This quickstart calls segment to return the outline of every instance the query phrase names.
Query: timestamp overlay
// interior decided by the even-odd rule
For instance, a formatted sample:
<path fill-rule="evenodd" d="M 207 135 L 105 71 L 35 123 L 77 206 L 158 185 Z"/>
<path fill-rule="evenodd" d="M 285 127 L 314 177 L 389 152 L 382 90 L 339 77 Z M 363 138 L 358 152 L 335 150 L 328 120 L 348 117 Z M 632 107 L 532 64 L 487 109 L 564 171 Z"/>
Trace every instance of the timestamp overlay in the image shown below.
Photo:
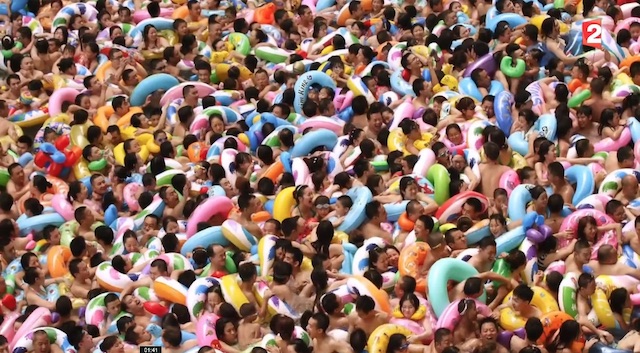
<path fill-rule="evenodd" d="M 139 348 L 139 352 L 142 353 L 161 353 L 162 351 L 162 347 L 160 346 L 140 346 Z"/>

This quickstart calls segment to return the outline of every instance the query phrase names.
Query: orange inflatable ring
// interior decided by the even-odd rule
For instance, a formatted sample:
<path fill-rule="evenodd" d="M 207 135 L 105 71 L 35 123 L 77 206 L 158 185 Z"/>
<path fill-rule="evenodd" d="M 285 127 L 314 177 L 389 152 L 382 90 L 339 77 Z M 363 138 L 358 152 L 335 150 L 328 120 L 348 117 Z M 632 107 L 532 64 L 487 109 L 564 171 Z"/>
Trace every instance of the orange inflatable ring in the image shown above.
<path fill-rule="evenodd" d="M 126 128 L 126 127 L 130 126 L 130 120 L 133 115 L 138 113 L 142 113 L 143 112 L 141 107 L 131 107 L 129 111 L 123 116 L 117 120 L 116 125 L 117 125 L 122 129 Z"/>
<path fill-rule="evenodd" d="M 174 11 L 172 15 L 172 19 L 182 19 L 187 18 L 188 14 L 189 16 L 189 11 L 186 5 L 183 5 L 174 10 Z"/>
<path fill-rule="evenodd" d="M 543 345 L 550 344 L 555 334 L 560 328 L 563 323 L 570 320 L 574 320 L 575 319 L 565 312 L 559 311 L 554 311 L 542 315 L 540 319 L 542 323 L 543 327 L 543 332 L 542 336 L 538 339 L 537 343 Z M 585 345 L 584 337 L 578 341 L 574 341 L 570 348 L 572 353 L 581 353 Z"/>
<path fill-rule="evenodd" d="M 423 242 L 416 242 L 403 248 L 399 256 L 398 265 L 399 271 L 401 276 L 408 275 L 416 278 L 417 283 L 416 287 L 416 291 L 425 295 L 427 283 L 425 277 L 419 276 L 419 272 L 425 260 L 427 254 L 429 250 L 429 246 Z"/>
<path fill-rule="evenodd" d="M 69 191 L 69 187 L 67 183 L 56 177 L 50 176 L 45 177 L 52 185 L 39 199 L 40 203 L 45 207 L 51 206 L 51 195 L 60 194 L 66 195 Z M 24 202 L 30 197 L 22 197 L 18 202 L 18 207 L 20 212 L 25 213 Z M 50 197 L 47 199 L 44 197 L 46 196 Z"/>
<path fill-rule="evenodd" d="M 187 151 L 187 155 L 191 162 L 196 163 L 201 161 L 205 159 L 206 157 L 206 153 L 208 149 L 207 145 L 203 142 L 195 142 L 197 143 L 192 143 L 189 147 Z"/>
<path fill-rule="evenodd" d="M 348 19 L 353 18 L 349 9 L 349 5 L 347 2 L 339 12 L 338 14 L 338 18 L 337 22 L 339 26 L 345 26 Z"/>
<path fill-rule="evenodd" d="M 626 58 L 620 63 L 619 67 L 622 68 L 629 66 L 635 62 L 636 62 L 640 61 L 640 55 L 636 55 L 638 56 L 631 56 Z"/>
<path fill-rule="evenodd" d="M 262 177 L 266 177 L 273 181 L 273 182 L 277 184 L 278 180 L 284 172 L 284 167 L 279 158 L 276 162 L 269 166 L 266 171 L 262 176 Z"/>
<path fill-rule="evenodd" d="M 269 3 L 265 5 L 254 10 L 254 21 L 262 24 L 269 25 L 275 22 L 274 14 L 276 10 L 276 7 L 274 3 Z"/>
<path fill-rule="evenodd" d="M 97 69 L 95 74 L 97 79 L 101 82 L 103 82 L 105 81 L 105 77 L 107 70 L 111 68 L 112 64 L 110 60 L 108 61 L 102 65 L 100 65 Z"/>
<path fill-rule="evenodd" d="M 402 230 L 408 232 L 412 231 L 414 229 L 415 223 L 409 219 L 407 213 L 403 212 L 399 218 L 398 223 L 401 229 Z"/>
<path fill-rule="evenodd" d="M 186 305 L 186 299 L 187 291 L 185 287 L 175 280 L 168 277 L 158 277 L 154 282 L 154 290 L 156 294 L 160 299 L 168 301 L 172 303 Z"/>
<path fill-rule="evenodd" d="M 580 88 L 587 89 L 589 88 L 589 85 L 584 83 L 578 79 L 573 79 L 568 85 L 568 87 L 569 91 L 573 93 L 574 92 L 578 89 Z"/>
<path fill-rule="evenodd" d="M 372 0 L 362 0 L 361 2 L 361 6 L 364 11 L 372 11 L 373 9 Z"/>
<path fill-rule="evenodd" d="M 58 245 L 50 248 L 48 252 L 47 259 L 47 264 L 49 273 L 52 278 L 59 278 L 64 276 L 69 273 L 68 262 L 71 258 L 72 254 L 69 248 Z"/>
<path fill-rule="evenodd" d="M 264 222 L 272 218 L 268 211 L 260 211 L 251 215 L 251 218 L 253 222 Z"/>
<path fill-rule="evenodd" d="M 100 127 L 103 132 L 105 134 L 109 125 L 108 119 L 114 112 L 114 108 L 110 105 L 106 105 L 99 108 L 98 109 L 96 114 L 93 120 L 93 122 L 96 126 Z"/>

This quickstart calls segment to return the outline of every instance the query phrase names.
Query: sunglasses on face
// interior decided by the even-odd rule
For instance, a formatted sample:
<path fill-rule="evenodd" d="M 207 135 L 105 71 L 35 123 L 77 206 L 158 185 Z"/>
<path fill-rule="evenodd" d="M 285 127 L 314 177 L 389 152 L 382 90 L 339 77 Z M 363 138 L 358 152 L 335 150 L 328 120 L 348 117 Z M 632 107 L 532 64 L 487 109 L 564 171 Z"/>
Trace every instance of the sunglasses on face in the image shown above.
<path fill-rule="evenodd" d="M 315 206 L 318 209 L 327 209 L 331 207 L 329 204 L 320 204 Z"/>

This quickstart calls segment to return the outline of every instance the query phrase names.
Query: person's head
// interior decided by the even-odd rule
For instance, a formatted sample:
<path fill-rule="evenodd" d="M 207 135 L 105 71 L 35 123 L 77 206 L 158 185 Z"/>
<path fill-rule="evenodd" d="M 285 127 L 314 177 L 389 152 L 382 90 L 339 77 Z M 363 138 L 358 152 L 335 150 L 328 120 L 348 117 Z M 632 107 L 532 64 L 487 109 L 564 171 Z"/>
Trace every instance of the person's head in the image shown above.
<path fill-rule="evenodd" d="M 598 230 L 597 229 L 597 223 L 595 218 L 591 216 L 586 216 L 580 218 L 578 222 L 577 231 L 576 230 L 578 239 L 584 239 L 590 242 L 595 242 Z"/>
<path fill-rule="evenodd" d="M 464 203 L 462 209 L 462 216 L 464 216 L 474 220 L 478 219 L 483 211 L 483 205 L 479 199 L 474 197 L 469 197 Z"/>
<path fill-rule="evenodd" d="M 529 306 L 534 295 L 533 290 L 529 286 L 525 284 L 521 284 L 514 288 L 512 296 L 512 302 L 515 309 L 521 311 Z"/>
<path fill-rule="evenodd" d="M 399 302 L 399 307 L 402 314 L 406 319 L 411 319 L 412 317 L 420 307 L 420 303 L 417 296 L 412 293 L 405 293 L 401 298 Z"/>
<path fill-rule="evenodd" d="M 356 305 L 356 311 L 358 316 L 362 319 L 367 319 L 374 315 L 375 315 L 375 302 L 373 298 L 369 296 L 363 295 L 357 298 L 355 303 Z"/>
<path fill-rule="evenodd" d="M 524 327 L 527 339 L 534 342 L 538 340 L 542 336 L 544 332 L 544 328 L 542 323 L 540 319 L 536 317 L 532 317 L 526 320 L 525 327 Z"/>
<path fill-rule="evenodd" d="M 615 288 L 611 293 L 609 298 L 609 302 L 611 307 L 611 310 L 615 313 L 622 315 L 625 308 L 629 307 L 630 301 L 628 289 L 624 288 Z"/>
<path fill-rule="evenodd" d="M 433 229 L 435 225 L 432 217 L 427 215 L 422 214 L 415 219 L 414 230 L 416 232 L 416 236 L 424 237 L 428 238 Z M 409 210 L 409 207 L 406 208 Z M 406 213 L 409 214 L 409 212 Z"/>
<path fill-rule="evenodd" d="M 492 263 L 495 261 L 496 251 L 496 242 L 494 236 L 486 236 L 480 240 L 479 245 L 479 250 L 478 254 L 481 259 Z"/>
<path fill-rule="evenodd" d="M 69 343 L 77 350 L 90 351 L 95 347 L 92 336 L 85 330 L 80 326 L 75 326 L 68 334 Z"/>
<path fill-rule="evenodd" d="M 580 325 L 577 321 L 573 320 L 569 320 L 562 323 L 559 330 L 555 341 L 553 346 L 569 347 L 579 338 L 581 334 L 581 330 Z"/>
<path fill-rule="evenodd" d="M 465 235 L 462 231 L 457 228 L 451 228 L 445 232 L 444 237 L 445 235 L 445 241 L 447 246 L 451 248 L 451 250 L 463 250 L 467 248 L 467 240 Z"/>
<path fill-rule="evenodd" d="M 607 215 L 611 216 L 616 223 L 621 223 L 627 218 L 624 206 L 621 201 L 615 199 L 611 199 L 613 200 L 608 201 L 605 207 L 605 211 Z M 631 176 L 635 179 L 635 176 Z M 637 180 L 636 183 L 637 186 Z"/>
<path fill-rule="evenodd" d="M 324 337 L 329 329 L 330 319 L 328 315 L 321 312 L 319 312 L 312 315 L 307 324 L 306 330 L 309 334 L 312 339 Z"/>
<path fill-rule="evenodd" d="M 454 343 L 453 339 L 453 335 L 452 331 L 446 328 L 440 328 L 435 331 L 434 336 L 434 345 L 437 352 L 441 352 L 448 347 L 452 347 Z"/>
<path fill-rule="evenodd" d="M 112 293 L 108 293 L 104 298 L 104 305 L 108 314 L 114 317 L 120 313 L 121 311 L 121 302 L 119 298 L 116 294 Z"/>
<path fill-rule="evenodd" d="M 168 269 L 166 261 L 162 259 L 156 259 L 151 262 L 150 268 L 149 275 L 153 281 L 159 277 L 168 275 Z"/>
<path fill-rule="evenodd" d="M 499 332 L 498 324 L 495 319 L 489 317 L 481 320 L 479 325 L 480 329 L 480 333 L 482 338 L 488 341 L 495 341 Z"/>
<path fill-rule="evenodd" d="M 226 261 L 226 253 L 225 248 L 220 245 L 216 244 L 212 244 L 207 247 L 207 254 L 211 262 L 212 266 L 217 269 L 221 269 L 224 268 Z"/>
<path fill-rule="evenodd" d="M 548 205 L 548 196 L 545 189 L 541 186 L 538 185 L 530 190 L 529 191 L 531 195 L 532 199 L 534 203 L 534 207 L 537 209 L 546 209 Z"/>

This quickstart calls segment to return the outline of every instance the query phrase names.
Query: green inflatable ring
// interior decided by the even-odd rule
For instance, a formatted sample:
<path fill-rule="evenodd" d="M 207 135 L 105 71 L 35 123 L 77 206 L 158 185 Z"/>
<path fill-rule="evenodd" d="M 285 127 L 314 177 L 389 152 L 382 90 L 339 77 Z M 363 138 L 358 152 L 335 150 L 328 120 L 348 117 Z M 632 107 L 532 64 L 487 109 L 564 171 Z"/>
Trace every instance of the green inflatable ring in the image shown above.
<path fill-rule="evenodd" d="M 430 167 L 427 173 L 427 180 L 433 184 L 435 192 L 434 196 L 434 200 L 440 205 L 449 199 L 449 192 L 450 176 L 446 168 L 440 164 L 435 164 Z"/>
<path fill-rule="evenodd" d="M 503 259 L 499 259 L 497 260 L 496 260 L 492 268 L 492 272 L 493 272 L 507 278 L 510 278 L 512 273 L 511 269 L 508 263 Z M 493 281 L 493 288 L 495 289 L 499 288 L 502 284 L 502 282 L 497 281 Z"/>
<path fill-rule="evenodd" d="M 504 56 L 500 63 L 500 70 L 507 76 L 513 78 L 519 78 L 523 76 L 526 69 L 526 65 L 525 61 L 521 59 L 517 59 L 515 68 L 513 65 L 513 58 L 509 56 Z"/>
<path fill-rule="evenodd" d="M 228 38 L 229 42 L 234 48 L 237 52 L 243 55 L 248 55 L 251 49 L 249 38 L 244 33 L 238 33 L 234 32 L 234 33 L 229 34 Z"/>
<path fill-rule="evenodd" d="M 226 251 L 225 268 L 229 274 L 234 274 L 238 272 L 236 265 L 233 260 L 232 257 L 235 253 L 232 251 Z"/>
<path fill-rule="evenodd" d="M 565 1 L 563 0 L 554 0 L 554 8 L 559 9 L 560 9 L 564 8 L 565 4 Z"/>
<path fill-rule="evenodd" d="M 13 51 L 12 50 L 16 48 L 20 50 L 23 49 L 23 46 L 21 42 L 16 42 L 13 47 L 12 49 L 6 50 L 1 50 L 1 52 L 3 56 L 5 59 L 9 59 L 12 57 L 13 53 Z"/>
<path fill-rule="evenodd" d="M 435 262 L 430 271 L 427 279 L 428 283 L 428 299 L 432 306 L 437 318 L 439 317 L 450 303 L 447 290 L 447 282 L 451 280 L 458 282 L 462 282 L 470 278 L 478 275 L 478 271 L 470 264 L 459 259 L 448 258 L 444 258 Z M 486 303 L 486 293 L 483 288 L 483 294 L 478 299 L 481 303 Z"/>
<path fill-rule="evenodd" d="M 570 98 L 568 102 L 568 107 L 571 108 L 575 108 L 580 106 L 583 102 L 591 97 L 591 93 L 589 89 L 584 89 Z"/>
<path fill-rule="evenodd" d="M 376 173 L 381 172 L 386 172 L 389 170 L 389 166 L 386 160 L 373 160 L 375 161 L 371 161 L 370 163 Z"/>
<path fill-rule="evenodd" d="M 90 162 L 88 165 L 89 170 L 92 171 L 99 171 L 103 169 L 107 166 L 107 161 L 105 158 L 101 158 L 100 160 Z"/>
<path fill-rule="evenodd" d="M 8 168 L 0 167 L 0 186 L 6 186 L 8 183 L 10 179 L 10 176 L 7 169 Z"/>

